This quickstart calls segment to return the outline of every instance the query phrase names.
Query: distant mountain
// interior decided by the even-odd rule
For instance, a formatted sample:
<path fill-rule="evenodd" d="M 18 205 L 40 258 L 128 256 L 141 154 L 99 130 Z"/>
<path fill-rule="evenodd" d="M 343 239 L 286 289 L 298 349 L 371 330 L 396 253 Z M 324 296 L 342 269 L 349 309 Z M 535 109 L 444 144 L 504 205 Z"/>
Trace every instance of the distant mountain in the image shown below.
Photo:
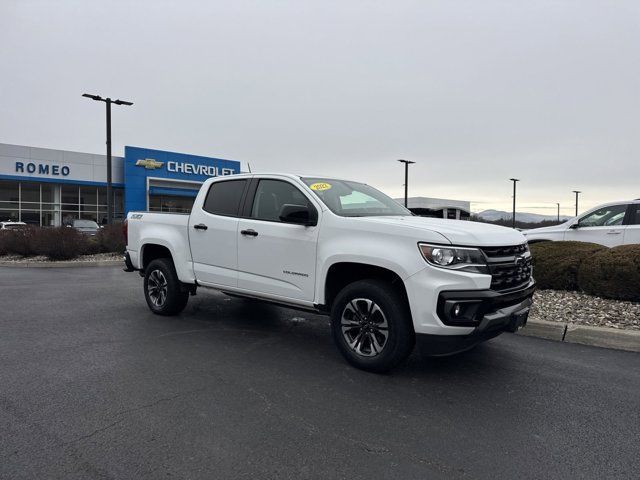
<path fill-rule="evenodd" d="M 546 215 L 523 212 L 516 212 L 516 220 L 527 223 L 538 223 L 547 220 L 554 221 L 558 220 L 556 215 Z M 476 213 L 477 216 L 486 221 L 508 220 L 512 218 L 512 212 L 489 209 Z M 560 216 L 561 221 L 567 220 L 572 217 Z"/>

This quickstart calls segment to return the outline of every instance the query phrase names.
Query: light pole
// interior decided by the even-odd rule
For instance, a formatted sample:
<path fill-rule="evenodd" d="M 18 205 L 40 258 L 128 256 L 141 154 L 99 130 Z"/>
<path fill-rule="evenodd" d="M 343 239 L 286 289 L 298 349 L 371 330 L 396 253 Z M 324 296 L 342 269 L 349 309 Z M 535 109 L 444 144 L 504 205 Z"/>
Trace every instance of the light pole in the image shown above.
<path fill-rule="evenodd" d="M 560 220 L 560 203 L 557 203 L 557 221 L 559 224 Z"/>
<path fill-rule="evenodd" d="M 513 182 L 513 209 L 512 224 L 512 228 L 516 229 L 516 183 L 521 180 L 518 179 L 512 178 L 509 180 Z"/>
<path fill-rule="evenodd" d="M 85 93 L 81 96 L 97 101 L 101 101 L 106 103 L 106 128 L 107 162 L 107 224 L 111 225 L 113 218 L 113 202 L 112 179 L 112 166 L 111 143 L 111 104 L 130 106 L 134 103 L 118 99 L 113 101 L 110 97 L 103 98 L 98 95 L 93 95 Z"/>
<path fill-rule="evenodd" d="M 573 193 L 575 193 L 575 215 L 577 218 L 578 214 L 578 197 L 580 193 L 583 193 L 580 191 L 573 191 Z"/>
<path fill-rule="evenodd" d="M 404 187 L 405 185 L 404 198 L 404 205 L 406 209 L 408 206 L 408 168 L 410 164 L 414 164 L 415 162 L 414 161 L 399 159 L 398 161 L 405 164 L 405 182 Z"/>

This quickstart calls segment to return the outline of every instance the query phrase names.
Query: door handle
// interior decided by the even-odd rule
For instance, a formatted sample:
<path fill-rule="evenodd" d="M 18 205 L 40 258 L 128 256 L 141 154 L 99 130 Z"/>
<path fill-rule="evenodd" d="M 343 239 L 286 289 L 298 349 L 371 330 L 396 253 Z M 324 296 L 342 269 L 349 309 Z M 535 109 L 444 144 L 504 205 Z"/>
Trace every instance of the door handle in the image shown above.
<path fill-rule="evenodd" d="M 608 235 L 618 235 L 622 233 L 621 231 L 617 230 L 612 230 L 607 232 Z"/>
<path fill-rule="evenodd" d="M 201 224 L 197 224 L 192 228 L 199 230 L 206 230 L 208 229 L 207 225 L 200 223 Z"/>
<path fill-rule="evenodd" d="M 251 236 L 255 237 L 258 236 L 258 232 L 252 229 L 249 229 L 245 230 L 241 230 L 241 232 L 240 233 L 245 236 Z"/>

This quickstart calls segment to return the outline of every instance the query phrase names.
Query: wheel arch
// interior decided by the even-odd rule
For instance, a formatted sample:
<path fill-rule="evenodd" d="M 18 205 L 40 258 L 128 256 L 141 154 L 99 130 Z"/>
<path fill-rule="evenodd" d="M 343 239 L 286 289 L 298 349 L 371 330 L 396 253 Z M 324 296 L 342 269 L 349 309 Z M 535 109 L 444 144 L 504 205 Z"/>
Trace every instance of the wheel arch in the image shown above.
<path fill-rule="evenodd" d="M 173 254 L 172 253 L 168 246 L 158 243 L 147 243 L 142 246 L 141 251 L 141 256 L 140 267 L 143 272 L 149 264 L 154 260 L 160 258 L 167 258 L 174 262 Z"/>
<path fill-rule="evenodd" d="M 387 282 L 399 290 L 403 297 L 408 303 L 408 297 L 405 285 L 399 274 L 389 268 L 369 263 L 351 262 L 342 261 L 334 263 L 328 268 L 324 283 L 322 310 L 330 311 L 334 300 L 340 291 L 345 287 L 350 284 L 360 280 L 378 280 Z"/>

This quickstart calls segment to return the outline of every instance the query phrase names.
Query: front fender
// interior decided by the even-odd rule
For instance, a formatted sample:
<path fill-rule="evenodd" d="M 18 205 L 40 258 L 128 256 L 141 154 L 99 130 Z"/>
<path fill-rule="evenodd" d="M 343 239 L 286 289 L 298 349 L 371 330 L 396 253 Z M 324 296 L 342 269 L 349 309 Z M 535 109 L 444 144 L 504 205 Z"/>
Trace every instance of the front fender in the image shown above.
<path fill-rule="evenodd" d="M 315 295 L 316 303 L 324 304 L 326 281 L 329 270 L 333 265 L 340 263 L 355 263 L 379 267 L 393 272 L 403 281 L 416 273 L 426 265 L 419 252 L 417 243 L 412 240 L 399 238 L 389 235 L 370 235 L 361 242 L 354 241 L 354 236 L 342 236 L 338 235 L 329 240 L 319 243 L 318 256 L 316 290 Z"/>

